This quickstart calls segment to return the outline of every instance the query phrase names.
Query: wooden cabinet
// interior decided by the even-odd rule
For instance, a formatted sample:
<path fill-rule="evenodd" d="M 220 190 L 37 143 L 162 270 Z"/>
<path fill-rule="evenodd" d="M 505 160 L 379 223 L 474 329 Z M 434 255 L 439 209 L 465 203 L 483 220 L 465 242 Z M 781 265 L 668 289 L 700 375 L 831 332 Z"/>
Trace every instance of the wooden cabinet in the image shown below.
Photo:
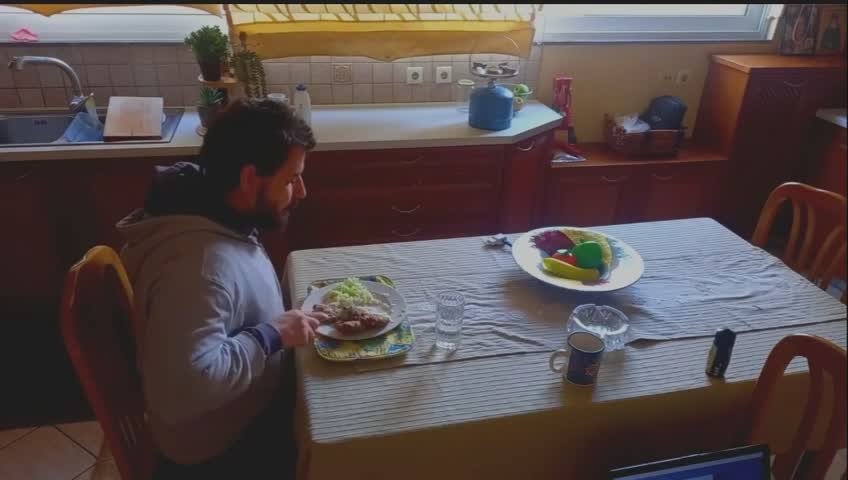
<path fill-rule="evenodd" d="M 803 171 L 804 143 L 813 122 L 815 111 L 820 108 L 845 105 L 845 62 L 838 57 L 794 57 L 774 55 L 714 55 L 710 67 L 694 131 L 694 141 L 704 145 L 715 145 L 730 158 L 732 173 L 722 195 L 720 217 L 724 223 L 746 239 L 751 235 L 761 208 L 772 189 L 786 181 L 799 180 Z"/>
<path fill-rule="evenodd" d="M 806 147 L 809 154 L 806 163 L 806 171 L 804 177 L 805 182 L 816 187 L 835 192 L 845 196 L 848 191 L 848 146 L 845 145 L 848 138 L 848 129 L 820 119 L 815 122 L 811 137 Z"/>
<path fill-rule="evenodd" d="M 696 147 L 684 148 L 676 158 L 640 160 L 610 151 L 603 145 L 589 145 L 584 148 L 587 162 L 556 164 L 550 166 L 547 186 L 544 225 L 591 226 L 646 221 L 665 220 L 715 215 L 719 186 L 725 172 L 726 158 L 714 151 Z"/>

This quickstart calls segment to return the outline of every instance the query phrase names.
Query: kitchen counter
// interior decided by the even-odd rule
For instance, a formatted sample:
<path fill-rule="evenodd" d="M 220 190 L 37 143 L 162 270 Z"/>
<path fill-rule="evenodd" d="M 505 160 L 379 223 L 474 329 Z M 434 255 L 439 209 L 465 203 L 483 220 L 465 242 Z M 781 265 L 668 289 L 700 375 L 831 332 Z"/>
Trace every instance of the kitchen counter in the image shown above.
<path fill-rule="evenodd" d="M 318 144 L 316 151 L 468 146 L 473 145 L 503 145 L 515 143 L 555 127 L 561 120 L 560 115 L 536 100 L 528 102 L 513 120 L 511 128 L 500 131 L 489 131 L 472 128 L 467 124 L 467 114 L 459 113 L 454 102 L 434 103 L 379 104 L 359 105 L 330 105 L 313 107 L 313 126 Z M 168 143 L 126 144 L 119 143 L 77 146 L 60 145 L 54 146 L 0 148 L 0 162 L 111 158 L 144 158 L 189 156 L 198 154 L 203 139 L 196 132 L 199 118 L 195 109 L 186 108 L 172 141 Z"/>
<path fill-rule="evenodd" d="M 827 109 L 821 109 L 816 111 L 816 116 L 821 119 L 843 128 L 848 128 L 848 121 L 846 121 L 846 108 L 831 108 Z"/>

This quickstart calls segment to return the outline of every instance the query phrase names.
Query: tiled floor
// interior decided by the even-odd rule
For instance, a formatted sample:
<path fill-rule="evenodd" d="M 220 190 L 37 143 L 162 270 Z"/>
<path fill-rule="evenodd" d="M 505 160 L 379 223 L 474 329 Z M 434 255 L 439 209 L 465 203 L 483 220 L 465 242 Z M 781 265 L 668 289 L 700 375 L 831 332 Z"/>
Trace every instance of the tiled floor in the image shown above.
<path fill-rule="evenodd" d="M 7 430 L 0 431 L 0 480 L 120 480 L 120 476 L 111 454 L 104 443 L 102 430 L 97 422 L 92 421 Z"/>
<path fill-rule="evenodd" d="M 104 443 L 102 430 L 97 422 L 92 421 L 6 430 L 0 430 L 0 480 L 120 480 L 120 475 L 110 453 Z M 841 474 L 846 468 L 846 449 L 838 452 L 826 480 L 839 480 Z"/>

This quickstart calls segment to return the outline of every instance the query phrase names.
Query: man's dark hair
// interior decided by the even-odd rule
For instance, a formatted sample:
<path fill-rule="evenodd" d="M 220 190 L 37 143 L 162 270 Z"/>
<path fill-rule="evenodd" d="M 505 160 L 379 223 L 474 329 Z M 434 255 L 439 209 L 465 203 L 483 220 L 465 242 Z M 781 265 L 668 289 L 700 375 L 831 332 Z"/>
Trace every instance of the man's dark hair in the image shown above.
<path fill-rule="evenodd" d="M 267 99 L 242 99 L 234 102 L 216 117 L 205 135 L 198 162 L 202 169 L 208 186 L 218 191 L 226 192 L 231 190 L 239 184 L 242 167 L 252 164 L 256 167 L 257 174 L 261 176 L 271 176 L 281 167 L 288 157 L 289 151 L 293 146 L 301 146 L 307 151 L 315 148 L 315 141 L 311 127 L 287 105 Z"/>

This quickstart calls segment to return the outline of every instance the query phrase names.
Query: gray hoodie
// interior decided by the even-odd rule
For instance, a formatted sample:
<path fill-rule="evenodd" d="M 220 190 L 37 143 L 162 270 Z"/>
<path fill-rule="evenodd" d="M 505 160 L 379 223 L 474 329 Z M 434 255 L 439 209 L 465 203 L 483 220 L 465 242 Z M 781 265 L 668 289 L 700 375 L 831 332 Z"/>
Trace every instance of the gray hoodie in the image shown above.
<path fill-rule="evenodd" d="M 279 335 L 268 322 L 284 312 L 281 289 L 273 267 L 254 230 L 218 203 L 209 201 L 202 187 L 202 175 L 195 164 L 179 163 L 171 167 L 159 168 L 143 210 L 137 210 L 118 223 L 117 227 L 128 241 L 120 254 L 133 287 L 136 319 L 139 323 L 138 358 L 154 441 L 163 454 L 176 462 L 186 464 L 198 463 L 222 453 L 235 443 L 246 426 L 268 403 L 279 382 L 282 355 Z"/>

